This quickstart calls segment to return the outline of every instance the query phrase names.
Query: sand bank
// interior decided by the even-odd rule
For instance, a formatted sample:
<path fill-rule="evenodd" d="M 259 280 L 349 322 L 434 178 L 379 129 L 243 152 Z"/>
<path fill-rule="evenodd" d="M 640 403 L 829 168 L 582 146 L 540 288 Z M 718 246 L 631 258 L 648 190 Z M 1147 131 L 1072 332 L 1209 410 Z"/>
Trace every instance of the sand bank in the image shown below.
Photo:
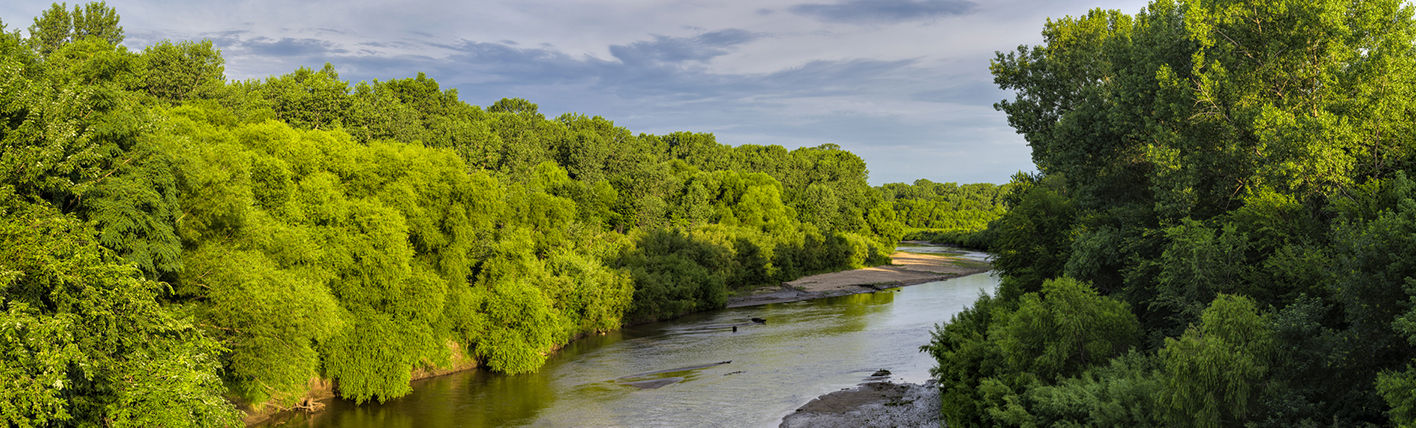
<path fill-rule="evenodd" d="M 893 261 L 891 265 L 873 267 L 808 276 L 776 286 L 761 287 L 745 295 L 730 297 L 726 307 L 738 307 L 806 300 L 875 291 L 890 288 L 936 281 L 988 271 L 992 267 L 986 262 L 945 255 L 897 252 L 891 255 Z"/>

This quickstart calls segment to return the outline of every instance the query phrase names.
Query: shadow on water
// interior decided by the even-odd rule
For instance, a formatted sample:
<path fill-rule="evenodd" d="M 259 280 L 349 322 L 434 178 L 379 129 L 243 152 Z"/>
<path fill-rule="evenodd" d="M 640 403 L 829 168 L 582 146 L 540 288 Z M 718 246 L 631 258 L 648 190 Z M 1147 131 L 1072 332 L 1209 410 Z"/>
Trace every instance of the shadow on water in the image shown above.
<path fill-rule="evenodd" d="M 551 387 L 550 379 L 534 375 L 506 375 L 480 370 L 472 370 L 413 382 L 414 394 L 380 404 L 375 402 L 357 406 L 351 401 L 336 399 L 329 403 L 324 411 L 312 415 L 298 414 L 278 426 L 343 427 L 484 427 L 524 425 L 532 422 L 541 409 L 555 403 L 555 389 Z"/>
<path fill-rule="evenodd" d="M 808 301 L 735 308 L 689 315 L 672 321 L 631 326 L 609 334 L 584 338 L 562 348 L 538 373 L 510 376 L 478 370 L 456 373 L 417 382 L 411 395 L 382 404 L 370 403 L 356 407 L 351 403 L 337 400 L 321 413 L 288 421 L 285 426 L 334 427 L 647 426 L 776 426 L 784 415 L 821 394 L 850 387 L 880 368 L 889 369 L 897 381 L 924 382 L 934 361 L 917 349 L 928 341 L 934 324 L 945 320 L 977 298 L 980 292 L 992 292 L 998 281 L 988 273 L 885 291 Z"/>

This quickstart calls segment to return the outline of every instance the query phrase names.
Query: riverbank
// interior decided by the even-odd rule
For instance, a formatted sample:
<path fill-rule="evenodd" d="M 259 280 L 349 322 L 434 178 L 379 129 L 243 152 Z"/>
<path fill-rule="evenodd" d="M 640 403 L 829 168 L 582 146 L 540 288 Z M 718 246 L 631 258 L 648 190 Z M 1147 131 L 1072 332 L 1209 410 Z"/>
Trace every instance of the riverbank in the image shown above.
<path fill-rule="evenodd" d="M 894 383 L 887 380 L 888 372 L 883 376 L 874 376 L 855 388 L 829 393 L 814 399 L 783 418 L 780 428 L 842 428 L 870 426 L 875 427 L 940 427 L 941 415 L 939 390 L 933 379 L 922 385 L 910 383 Z"/>
<path fill-rule="evenodd" d="M 765 287 L 752 295 L 730 299 L 730 307 L 812 299 L 868 292 L 889 288 L 935 281 L 988 271 L 989 265 L 985 262 L 947 255 L 918 254 L 901 252 L 893 254 L 894 262 L 890 265 L 804 277 L 781 286 Z M 246 425 L 269 426 L 293 419 L 306 420 L 312 412 L 320 412 L 334 397 L 334 384 L 313 378 L 309 393 L 292 408 L 282 408 L 271 406 L 242 406 L 247 413 Z M 475 360 L 463 357 L 461 350 L 453 348 L 454 366 L 438 371 L 424 369 L 414 373 L 414 379 L 429 378 L 476 368 Z M 774 297 L 766 295 L 788 291 Z M 789 408 L 782 408 L 777 412 L 782 412 Z M 719 326 L 728 324 L 714 323 Z M 558 352 L 554 348 L 550 353 Z"/>
<path fill-rule="evenodd" d="M 234 398 L 229 398 L 242 414 L 242 421 L 247 427 L 276 424 L 298 415 L 317 413 L 322 411 L 330 401 L 336 399 L 335 382 L 319 377 L 312 377 L 307 383 L 305 394 L 294 404 L 288 407 L 280 406 L 275 398 L 264 403 L 247 403 Z M 465 355 L 460 345 L 449 340 L 446 344 L 450 351 L 449 363 L 448 367 L 422 366 L 414 369 L 410 375 L 410 383 L 426 379 L 478 368 L 478 364 L 476 360 Z"/>
<path fill-rule="evenodd" d="M 776 286 L 760 287 L 744 295 L 729 297 L 728 308 L 799 301 L 878 291 L 891 288 L 937 281 L 985 272 L 991 269 L 989 262 L 948 255 L 896 252 L 891 255 L 892 265 L 873 267 L 808 276 Z"/>

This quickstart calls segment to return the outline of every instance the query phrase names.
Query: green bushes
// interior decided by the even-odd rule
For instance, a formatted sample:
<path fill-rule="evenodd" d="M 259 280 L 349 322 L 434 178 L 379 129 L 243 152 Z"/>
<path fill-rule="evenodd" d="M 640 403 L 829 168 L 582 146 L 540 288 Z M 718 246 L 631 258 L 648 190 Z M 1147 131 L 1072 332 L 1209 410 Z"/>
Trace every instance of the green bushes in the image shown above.
<path fill-rule="evenodd" d="M 0 387 L 0 422 L 16 426 L 65 425 L 103 421 L 122 426 L 233 426 L 239 423 L 235 409 L 221 396 L 222 347 L 177 308 L 160 306 L 156 299 L 164 288 L 160 283 L 144 279 L 138 269 L 95 243 L 96 232 L 89 224 L 40 204 L 30 203 L 13 194 L 9 185 L 0 185 L 0 240 L 0 290 L 5 297 L 0 303 L 0 376 L 7 380 Z"/>
<path fill-rule="evenodd" d="M 730 254 L 722 247 L 688 236 L 677 231 L 654 230 L 636 240 L 636 245 L 617 261 L 616 265 L 629 271 L 635 281 L 635 295 L 627 318 L 637 321 L 651 321 L 670 318 L 691 312 L 719 308 L 726 304 L 727 295 L 726 282 L 732 259 Z"/>
<path fill-rule="evenodd" d="M 931 343 L 921 348 L 941 362 L 931 373 L 941 381 L 945 417 L 951 426 L 1028 425 L 1034 418 L 1029 412 L 1025 398 L 1031 389 L 1055 385 L 1061 380 L 1079 375 L 1088 369 L 1125 354 L 1139 344 L 1140 334 L 1138 322 L 1126 304 L 1097 294 L 1089 285 L 1069 278 L 1045 281 L 1040 292 L 1026 293 L 1013 303 L 982 295 L 973 307 L 954 316 L 949 323 L 940 325 L 933 334 Z"/>

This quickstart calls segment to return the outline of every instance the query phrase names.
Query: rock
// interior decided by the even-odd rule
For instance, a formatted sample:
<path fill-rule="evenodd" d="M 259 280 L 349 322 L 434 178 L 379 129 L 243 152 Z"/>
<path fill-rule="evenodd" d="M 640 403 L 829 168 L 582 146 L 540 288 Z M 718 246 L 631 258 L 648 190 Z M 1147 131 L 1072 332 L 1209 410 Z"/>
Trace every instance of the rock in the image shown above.
<path fill-rule="evenodd" d="M 796 428 L 801 427 L 822 428 L 875 426 L 914 427 L 940 427 L 941 422 L 939 390 L 936 383 L 932 380 L 922 385 L 906 383 L 900 384 L 885 382 L 867 382 L 855 388 L 823 395 L 784 417 L 779 427 Z"/>
<path fill-rule="evenodd" d="M 889 370 L 885 369 L 880 369 L 872 374 L 871 376 L 874 377 L 878 377 L 889 376 L 892 374 Z"/>

